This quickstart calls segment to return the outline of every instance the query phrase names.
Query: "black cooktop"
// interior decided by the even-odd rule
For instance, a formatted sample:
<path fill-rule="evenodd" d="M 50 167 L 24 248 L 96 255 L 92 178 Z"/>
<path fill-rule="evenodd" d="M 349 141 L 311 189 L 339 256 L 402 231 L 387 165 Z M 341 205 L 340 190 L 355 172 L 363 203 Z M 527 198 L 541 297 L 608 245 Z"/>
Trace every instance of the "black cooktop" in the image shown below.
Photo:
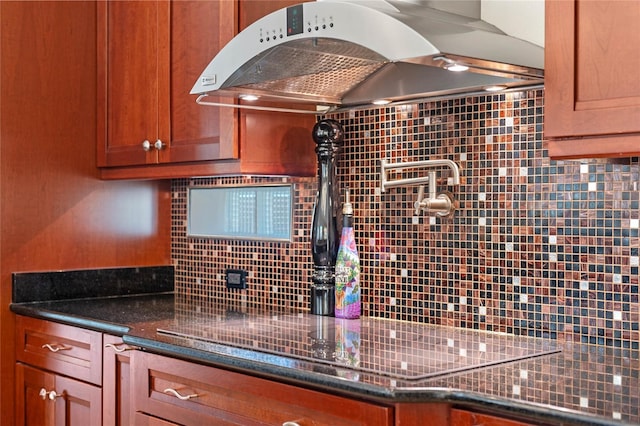
<path fill-rule="evenodd" d="M 230 346 L 290 358 L 323 363 L 338 367 L 344 367 L 343 374 L 348 378 L 356 378 L 359 372 L 368 372 L 406 380 L 417 380 L 559 352 L 559 347 L 554 341 L 498 333 L 373 318 L 362 318 L 358 320 L 346 320 L 300 313 L 280 315 L 220 315 L 200 320 L 196 317 L 175 318 L 157 329 L 158 334 L 199 341 L 201 345 L 215 352 L 218 345 Z"/>

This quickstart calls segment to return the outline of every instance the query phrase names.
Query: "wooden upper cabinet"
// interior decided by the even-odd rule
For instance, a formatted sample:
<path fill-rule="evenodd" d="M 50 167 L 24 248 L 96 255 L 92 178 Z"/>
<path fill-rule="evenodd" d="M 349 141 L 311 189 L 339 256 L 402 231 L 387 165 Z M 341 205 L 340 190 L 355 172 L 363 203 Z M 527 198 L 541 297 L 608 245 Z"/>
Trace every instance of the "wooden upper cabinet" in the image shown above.
<path fill-rule="evenodd" d="M 203 2 L 199 1 L 176 1 L 171 3 L 170 84 L 170 115 L 163 125 L 170 134 L 170 149 L 159 151 L 160 163 L 238 158 L 236 113 L 234 109 L 206 107 L 195 103 L 196 96 L 189 93 L 202 72 L 215 55 L 237 32 L 237 7 L 234 1 Z"/>
<path fill-rule="evenodd" d="M 549 155 L 556 158 L 609 157 L 636 156 L 640 154 L 640 52 L 640 32 L 637 27 L 640 20 L 640 1 L 617 1 L 567 0 L 567 1 L 546 1 L 545 84 L 545 137 L 549 139 Z"/>
<path fill-rule="evenodd" d="M 174 162 L 212 160 L 224 158 L 236 158 L 233 110 L 205 108 L 195 104 L 195 96 L 188 94 L 199 75 L 211 59 L 236 33 L 236 4 L 232 1 L 213 2 L 187 1 L 169 2 L 165 1 L 125 2 L 99 2 L 99 56 L 102 60 L 99 80 L 106 113 L 104 127 L 99 129 L 99 139 L 103 148 L 98 151 L 98 166 L 124 166 Z M 147 151 L 143 147 L 144 141 L 148 141 L 150 147 Z M 154 146 L 157 141 L 163 144 L 160 150 Z"/>
<path fill-rule="evenodd" d="M 274 11 L 297 4 L 305 2 L 313 1 L 315 0 L 239 0 L 240 29 L 242 30 L 264 16 L 265 16 Z"/>
<path fill-rule="evenodd" d="M 98 142 L 97 163 L 104 179 L 131 178 L 165 178 L 244 173 L 315 175 L 315 145 L 310 137 L 315 116 L 255 111 L 245 112 L 234 108 L 203 106 L 195 103 L 196 97 L 189 93 L 200 74 L 220 49 L 250 21 L 296 1 L 164 1 L 128 2 L 114 1 L 98 2 Z M 212 101 L 231 103 L 235 100 L 212 97 Z M 150 149 L 142 148 L 146 140 Z"/>

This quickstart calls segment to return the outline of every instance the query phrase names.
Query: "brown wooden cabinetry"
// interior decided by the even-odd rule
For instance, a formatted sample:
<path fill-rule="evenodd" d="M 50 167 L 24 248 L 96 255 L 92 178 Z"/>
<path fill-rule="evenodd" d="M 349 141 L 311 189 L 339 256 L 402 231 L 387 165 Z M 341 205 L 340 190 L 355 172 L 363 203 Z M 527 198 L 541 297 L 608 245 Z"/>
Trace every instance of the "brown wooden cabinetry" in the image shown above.
<path fill-rule="evenodd" d="M 163 178 L 238 173 L 314 175 L 315 171 L 314 143 L 311 138 L 311 130 L 315 120 L 313 116 L 256 111 L 246 112 L 235 109 L 196 105 L 194 96 L 189 94 L 192 86 L 211 59 L 244 26 L 268 12 L 295 1 L 258 2 L 250 7 L 244 7 L 237 1 L 164 1 L 140 2 L 98 2 L 98 162 L 103 178 Z"/>
<path fill-rule="evenodd" d="M 640 32 L 637 28 L 640 21 L 640 2 L 611 1 L 567 0 L 546 2 L 545 83 L 545 137 L 549 139 L 549 155 L 556 158 L 583 157 L 615 157 L 640 155 L 640 56 L 637 49 L 640 44 Z"/>
<path fill-rule="evenodd" d="M 16 359 L 26 364 L 65 375 L 97 385 L 101 385 L 102 369 L 102 334 L 98 332 L 48 321 L 18 315 L 16 319 Z"/>
<path fill-rule="evenodd" d="M 531 426 L 530 424 L 519 421 L 507 419 L 501 417 L 454 408 L 455 409 L 451 409 L 451 417 L 450 426 Z"/>
<path fill-rule="evenodd" d="M 40 426 L 45 425 L 76 425 L 80 426 L 98 424 L 102 422 L 102 395 L 101 386 L 102 354 L 101 347 L 102 337 L 100 333 L 69 326 L 26 317 L 18 316 L 16 320 L 16 358 L 18 362 L 16 366 L 16 424 Z"/>
<path fill-rule="evenodd" d="M 100 424 L 102 411 L 101 398 L 101 389 L 93 385 L 26 365 L 18 362 L 16 372 L 17 393 L 16 404 L 16 424 L 28 426 L 77 426 L 96 425 Z"/>
<path fill-rule="evenodd" d="M 167 421 L 138 412 L 134 414 L 134 424 L 137 426 L 175 426 L 178 424 L 171 422 Z"/>
<path fill-rule="evenodd" d="M 16 379 L 17 395 L 16 406 L 17 424 L 32 425 L 82 425 L 125 426 L 131 424 L 130 364 L 130 347 L 124 344 L 121 338 L 81 328 L 23 316 L 16 317 Z"/>
<path fill-rule="evenodd" d="M 228 371 L 144 352 L 138 350 L 132 354 L 134 393 L 133 398 L 136 411 L 171 422 L 187 425 L 218 424 L 270 425 L 294 422 L 300 424 L 329 425 L 360 425 L 377 426 L 393 424 L 393 408 L 331 395 Z"/>
<path fill-rule="evenodd" d="M 130 423 L 131 409 L 130 355 L 132 348 L 122 342 L 122 338 L 104 334 L 103 339 L 104 346 L 103 357 L 103 413 L 102 426 L 124 426 L 137 423 Z"/>

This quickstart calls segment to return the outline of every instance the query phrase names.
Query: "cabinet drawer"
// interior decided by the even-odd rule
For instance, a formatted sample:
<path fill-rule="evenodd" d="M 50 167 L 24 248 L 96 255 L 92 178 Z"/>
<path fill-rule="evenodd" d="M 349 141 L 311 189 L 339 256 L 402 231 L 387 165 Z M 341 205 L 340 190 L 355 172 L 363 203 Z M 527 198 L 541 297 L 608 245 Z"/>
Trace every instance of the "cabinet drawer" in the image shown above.
<path fill-rule="evenodd" d="M 137 351 L 132 354 L 132 362 L 134 378 L 134 409 L 162 419 L 188 425 L 216 424 L 279 425 L 289 421 L 304 425 L 364 425 L 373 426 L 393 424 L 393 408 L 340 397 L 237 373 L 143 352 Z"/>
<path fill-rule="evenodd" d="M 531 426 L 531 424 L 513 420 L 507 419 L 486 414 L 473 412 L 454 408 L 451 411 L 451 420 L 450 425 L 455 426 Z"/>
<path fill-rule="evenodd" d="M 177 423 L 170 422 L 138 412 L 134 414 L 134 422 L 136 426 L 177 426 Z"/>
<path fill-rule="evenodd" d="M 101 386 L 102 376 L 102 334 L 97 332 L 66 325 L 23 316 L 16 316 L 16 360 L 47 370 Z"/>

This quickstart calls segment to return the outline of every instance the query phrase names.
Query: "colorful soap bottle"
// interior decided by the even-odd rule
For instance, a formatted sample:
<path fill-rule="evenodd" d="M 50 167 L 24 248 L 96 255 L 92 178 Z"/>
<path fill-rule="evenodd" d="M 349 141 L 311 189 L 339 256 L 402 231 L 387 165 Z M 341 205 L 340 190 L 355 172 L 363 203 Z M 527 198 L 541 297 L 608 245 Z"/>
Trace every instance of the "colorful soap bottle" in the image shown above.
<path fill-rule="evenodd" d="M 349 197 L 349 191 L 346 189 L 345 200 L 343 207 L 343 223 L 341 237 L 335 264 L 335 317 L 348 319 L 359 318 L 361 313 L 360 276 L 360 263 L 356 245 L 353 224 L 353 209 Z"/>

